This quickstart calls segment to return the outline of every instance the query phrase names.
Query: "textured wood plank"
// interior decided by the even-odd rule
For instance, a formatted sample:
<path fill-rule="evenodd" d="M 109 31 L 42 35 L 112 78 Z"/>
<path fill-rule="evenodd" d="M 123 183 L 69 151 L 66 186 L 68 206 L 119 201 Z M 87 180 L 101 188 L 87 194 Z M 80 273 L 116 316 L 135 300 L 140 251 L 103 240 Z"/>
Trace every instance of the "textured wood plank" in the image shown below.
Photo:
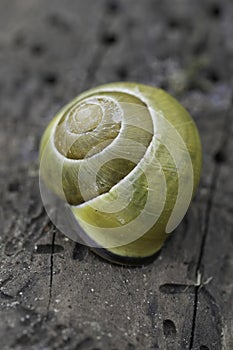
<path fill-rule="evenodd" d="M 232 314 L 233 310 L 232 295 L 233 261 L 232 254 L 232 171 L 233 167 L 232 120 L 232 24 L 233 7 L 231 0 L 218 3 L 209 0 L 187 1 L 181 0 L 167 1 L 132 0 L 122 1 L 54 1 L 36 0 L 8 1 L 2 0 L 0 6 L 0 99 L 1 117 L 0 140 L 1 225 L 0 242 L 0 329 L 1 349 L 79 349 L 83 350 L 184 349 L 207 350 L 232 349 L 233 335 Z M 133 80 L 164 87 L 180 100 L 191 112 L 200 130 L 204 153 L 203 176 L 199 190 L 185 219 L 170 238 L 154 263 L 140 268 L 125 268 L 109 264 L 94 255 L 87 249 L 67 239 L 51 225 L 42 206 L 38 185 L 37 157 L 39 141 L 44 128 L 59 108 L 82 90 L 98 84 L 116 80 Z"/>

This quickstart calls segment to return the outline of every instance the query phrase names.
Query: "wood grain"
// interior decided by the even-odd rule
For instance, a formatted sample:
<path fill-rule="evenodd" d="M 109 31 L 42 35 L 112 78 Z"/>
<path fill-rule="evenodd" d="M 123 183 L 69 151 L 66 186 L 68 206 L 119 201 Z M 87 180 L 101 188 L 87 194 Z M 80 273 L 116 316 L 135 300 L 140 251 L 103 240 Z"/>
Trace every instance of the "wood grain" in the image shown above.
<path fill-rule="evenodd" d="M 233 3 L 229 0 L 219 2 L 176 0 L 171 1 L 133 0 L 122 1 L 30 0 L 12 1 L 2 0 L 0 4 L 0 168 L 1 198 L 0 221 L 0 348 L 4 350 L 13 349 L 141 350 L 154 349 L 232 350 L 233 346 L 233 228 L 233 187 L 232 172 L 233 168 L 232 77 L 233 70 L 232 31 Z M 86 248 L 69 240 L 54 228 L 43 209 L 38 186 L 38 148 L 41 135 L 48 122 L 61 107 L 80 92 L 98 84 L 122 80 L 137 81 L 165 88 L 188 108 L 199 128 L 203 145 L 203 174 L 199 190 L 183 222 L 167 241 L 159 256 L 152 264 L 138 268 L 125 268 L 109 264 L 97 257 Z"/>

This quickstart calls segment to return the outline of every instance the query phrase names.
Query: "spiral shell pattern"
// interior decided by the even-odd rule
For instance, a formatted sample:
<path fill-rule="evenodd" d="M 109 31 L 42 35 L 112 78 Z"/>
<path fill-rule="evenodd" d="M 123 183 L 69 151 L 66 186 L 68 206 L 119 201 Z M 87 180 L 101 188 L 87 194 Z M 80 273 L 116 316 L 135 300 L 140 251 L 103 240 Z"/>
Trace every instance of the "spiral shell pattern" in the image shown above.
<path fill-rule="evenodd" d="M 47 128 L 42 139 L 40 151 L 40 178 L 46 186 L 42 191 L 42 198 L 44 202 L 49 198 L 48 193 L 52 193 L 64 203 L 65 208 L 69 210 L 72 220 L 65 218 L 63 208 L 58 211 L 56 224 L 63 221 L 62 231 L 71 238 L 91 246 L 97 253 L 112 261 L 129 264 L 138 264 L 153 256 L 162 246 L 168 234 L 176 228 L 186 213 L 199 181 L 201 165 L 201 148 L 199 135 L 196 127 L 188 112 L 173 98 L 162 90 L 136 83 L 112 83 L 92 89 L 82 94 L 60 111 Z"/>

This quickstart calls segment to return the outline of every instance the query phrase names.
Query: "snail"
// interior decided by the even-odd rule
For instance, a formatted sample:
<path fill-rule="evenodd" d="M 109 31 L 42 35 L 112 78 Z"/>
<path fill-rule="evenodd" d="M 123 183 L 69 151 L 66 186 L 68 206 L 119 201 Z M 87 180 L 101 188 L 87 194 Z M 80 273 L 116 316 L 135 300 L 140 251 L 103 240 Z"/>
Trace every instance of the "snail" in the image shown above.
<path fill-rule="evenodd" d="M 40 184 L 42 199 L 48 214 L 61 231 L 74 240 L 90 246 L 93 251 L 104 258 L 118 264 L 133 265 L 141 265 L 152 260 L 163 245 L 166 239 L 182 220 L 187 211 L 200 179 L 202 157 L 199 133 L 189 113 L 171 96 L 161 89 L 136 83 L 112 83 L 94 88 L 81 94 L 62 109 L 49 124 L 42 138 L 40 148 Z"/>

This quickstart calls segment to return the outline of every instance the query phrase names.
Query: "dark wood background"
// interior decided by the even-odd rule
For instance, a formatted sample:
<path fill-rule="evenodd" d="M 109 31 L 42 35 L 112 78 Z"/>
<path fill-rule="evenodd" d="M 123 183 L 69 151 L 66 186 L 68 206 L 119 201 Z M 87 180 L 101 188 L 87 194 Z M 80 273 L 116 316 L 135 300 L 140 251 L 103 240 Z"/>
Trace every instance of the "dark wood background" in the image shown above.
<path fill-rule="evenodd" d="M 233 60 L 233 2 L 229 0 L 214 1 L 208 0 L 125 0 L 119 1 L 85 0 L 0 0 L 0 172 L 1 194 L 0 231 L 0 349 L 22 349 L 45 350 L 55 349 L 98 350 L 136 350 L 160 349 L 233 350 L 233 185 L 233 118 L 232 114 Z M 87 248 L 76 244 L 54 229 L 43 209 L 38 186 L 38 148 L 41 135 L 48 122 L 63 105 L 82 91 L 102 83 L 124 80 L 136 81 L 162 87 L 178 99 L 190 112 L 197 124 L 202 138 L 204 158 L 203 173 L 199 190 L 185 219 L 167 242 L 157 259 L 152 264 L 139 268 L 125 268 L 111 265 L 92 254 Z"/>

